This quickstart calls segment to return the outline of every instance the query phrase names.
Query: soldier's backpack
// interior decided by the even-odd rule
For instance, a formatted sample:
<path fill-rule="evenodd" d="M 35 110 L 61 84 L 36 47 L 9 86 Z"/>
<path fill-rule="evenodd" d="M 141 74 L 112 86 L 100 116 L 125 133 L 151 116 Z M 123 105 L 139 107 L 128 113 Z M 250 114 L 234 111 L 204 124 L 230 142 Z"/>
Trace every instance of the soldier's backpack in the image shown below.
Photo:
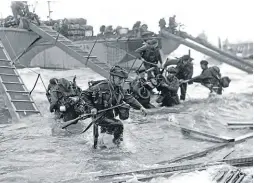
<path fill-rule="evenodd" d="M 231 81 L 231 79 L 227 76 L 225 76 L 221 78 L 220 83 L 223 88 L 225 88 L 229 87 L 229 85 Z"/>
<path fill-rule="evenodd" d="M 160 55 L 159 50 L 158 48 L 155 48 L 151 46 L 149 46 L 146 51 L 144 51 L 143 55 L 142 53 L 142 58 L 146 60 L 146 61 L 153 62 L 157 62 L 159 59 L 159 53 Z"/>

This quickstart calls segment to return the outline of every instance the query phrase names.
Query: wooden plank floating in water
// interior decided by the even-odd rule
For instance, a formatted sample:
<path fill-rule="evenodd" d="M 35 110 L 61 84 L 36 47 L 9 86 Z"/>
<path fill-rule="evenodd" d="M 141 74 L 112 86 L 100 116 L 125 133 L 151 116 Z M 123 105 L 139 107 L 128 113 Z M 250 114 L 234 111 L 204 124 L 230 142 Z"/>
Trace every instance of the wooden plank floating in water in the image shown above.
<path fill-rule="evenodd" d="M 203 132 L 192 129 L 187 128 L 179 125 L 171 124 L 173 126 L 180 128 L 184 131 L 191 133 L 197 134 L 200 135 L 214 139 L 218 141 L 225 142 L 233 142 L 234 140 L 234 138 L 226 137 L 221 136 L 213 134 L 210 134 L 206 132 Z"/>
<path fill-rule="evenodd" d="M 165 176 L 164 175 L 169 177 L 176 173 L 181 173 L 188 172 L 194 170 L 203 170 L 210 166 L 221 165 L 225 163 L 236 166 L 242 166 L 249 165 L 253 164 L 253 157 L 245 157 L 241 158 L 237 158 L 224 160 L 220 160 L 208 163 L 196 163 L 180 165 L 170 166 L 151 169 L 141 170 L 136 171 L 124 172 L 112 174 L 108 174 L 96 177 L 97 178 L 101 180 L 102 179 L 111 179 L 110 183 L 111 182 L 125 182 L 131 178 L 133 174 L 137 174 L 137 179 L 140 181 L 146 181 L 153 178 L 161 176 Z M 123 176 L 128 176 L 130 177 L 120 178 Z M 114 177 L 115 181 L 112 180 Z M 116 178 L 119 177 L 117 181 Z M 104 181 L 102 182 L 106 182 L 108 181 Z"/>
<path fill-rule="evenodd" d="M 229 122 L 226 124 L 231 125 L 252 125 L 253 127 L 253 122 Z"/>
<path fill-rule="evenodd" d="M 239 143 L 246 140 L 246 139 L 253 138 L 253 133 L 248 133 L 248 134 L 235 138 L 235 142 L 238 143 Z"/>
<path fill-rule="evenodd" d="M 142 174 L 140 175 L 147 174 L 155 174 L 162 173 L 173 172 L 189 170 L 193 170 L 197 169 L 202 168 L 202 169 L 210 165 L 211 164 L 194 163 L 196 164 L 191 163 L 193 164 L 189 164 L 181 165 L 171 166 L 156 168 L 143 170 L 131 171 L 127 172 L 123 172 L 112 174 L 108 174 L 96 177 L 100 179 L 109 178 L 118 177 L 122 176 L 126 176 L 134 174 Z M 220 165 L 223 163 L 221 162 L 216 162 L 218 163 L 213 163 L 213 165 Z"/>
<path fill-rule="evenodd" d="M 230 122 L 228 123 L 227 123 L 229 128 L 233 129 L 242 128 L 253 128 L 253 122 Z"/>
<path fill-rule="evenodd" d="M 234 145 L 238 143 L 240 143 L 248 139 L 253 137 L 253 133 L 251 133 L 235 138 L 234 142 L 230 142 L 217 145 L 210 147 L 205 150 L 199 152 L 195 152 L 184 155 L 181 156 L 170 160 L 158 162 L 157 164 L 173 163 L 178 162 L 184 160 L 189 160 L 204 156 L 209 153 L 213 151 L 215 151 L 231 145 L 233 146 Z"/>
<path fill-rule="evenodd" d="M 225 143 L 213 146 L 208 148 L 204 150 L 199 152 L 195 152 L 180 156 L 181 157 L 177 157 L 173 159 L 159 162 L 156 164 L 164 164 L 168 163 L 166 164 L 174 163 L 184 160 L 189 160 L 204 156 L 209 153 L 213 151 L 221 149 L 231 144 L 232 146 L 232 142 L 228 142 L 230 143 Z"/>

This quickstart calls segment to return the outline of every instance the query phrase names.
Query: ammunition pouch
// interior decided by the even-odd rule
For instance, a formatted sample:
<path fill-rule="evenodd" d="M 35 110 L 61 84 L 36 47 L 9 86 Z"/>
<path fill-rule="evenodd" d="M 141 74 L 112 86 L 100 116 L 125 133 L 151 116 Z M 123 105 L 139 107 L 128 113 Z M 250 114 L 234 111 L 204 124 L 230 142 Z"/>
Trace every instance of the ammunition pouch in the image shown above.
<path fill-rule="evenodd" d="M 124 104 L 119 107 L 118 108 L 117 112 L 119 116 L 119 117 L 121 120 L 125 120 L 129 118 L 129 116 L 130 106 L 128 104 Z"/>

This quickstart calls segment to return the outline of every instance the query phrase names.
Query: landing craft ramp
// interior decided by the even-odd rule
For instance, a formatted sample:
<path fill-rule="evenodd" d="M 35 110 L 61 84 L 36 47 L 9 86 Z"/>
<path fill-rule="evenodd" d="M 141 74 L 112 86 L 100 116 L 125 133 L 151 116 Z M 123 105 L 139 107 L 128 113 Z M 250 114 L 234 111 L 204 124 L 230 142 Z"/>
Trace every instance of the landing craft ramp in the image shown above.
<path fill-rule="evenodd" d="M 251 67 L 253 67 L 253 64 L 252 63 L 245 60 L 241 58 L 226 52 L 214 46 L 208 42 L 199 38 L 196 38 L 189 34 L 185 33 L 181 34 L 181 37 L 184 37 L 185 39 L 189 39 L 207 48 L 224 56 L 233 59 L 231 60 L 240 61 L 238 62 L 243 63 Z"/>
<path fill-rule="evenodd" d="M 21 118 L 25 116 L 27 116 L 31 114 L 40 114 L 29 92 L 25 86 L 21 78 L 14 65 L 13 65 L 9 55 L 6 50 L 0 39 L 0 94 L 1 92 L 0 99 L 0 123 L 5 123 L 17 121 Z"/>
<path fill-rule="evenodd" d="M 253 72 L 253 65 L 248 62 L 244 61 L 244 62 L 231 56 L 230 57 L 224 52 L 223 51 L 223 56 L 220 52 L 219 54 L 217 49 L 216 51 L 215 48 L 208 44 L 202 44 L 202 46 L 197 45 L 202 43 L 190 36 L 185 37 L 191 39 L 196 43 L 193 43 L 187 40 L 182 37 L 172 34 L 164 30 L 161 30 L 161 31 L 165 37 L 166 36 L 171 39 L 180 43 L 197 51 L 202 53 L 215 59 L 223 62 L 227 64 L 237 68 L 241 70 L 250 74 L 254 73 Z"/>

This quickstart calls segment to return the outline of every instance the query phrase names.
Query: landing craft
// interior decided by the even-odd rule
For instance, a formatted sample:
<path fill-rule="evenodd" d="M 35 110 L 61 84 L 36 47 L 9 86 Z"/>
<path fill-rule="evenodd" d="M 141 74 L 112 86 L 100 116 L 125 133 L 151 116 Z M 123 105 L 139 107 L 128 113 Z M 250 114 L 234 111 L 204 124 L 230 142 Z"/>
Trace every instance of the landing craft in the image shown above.
<path fill-rule="evenodd" d="M 131 66 L 136 56 L 134 51 L 138 48 L 142 46 L 145 41 L 149 39 L 155 38 L 159 40 L 159 45 L 161 49 L 161 53 L 164 59 L 179 47 L 180 43 L 169 38 L 162 33 L 157 34 L 150 31 L 145 31 L 140 35 L 136 36 L 133 30 L 129 30 L 128 28 L 118 28 L 117 33 L 113 33 L 113 29 L 105 34 L 96 36 L 92 26 L 88 25 L 86 20 L 81 18 L 70 19 L 46 21 L 42 23 L 49 28 L 59 32 L 65 37 L 72 41 L 78 47 L 87 52 L 92 50 L 92 54 L 97 56 L 98 59 L 111 65 L 119 64 L 123 67 L 127 68 Z M 86 66 L 57 48 L 56 46 L 46 39 L 42 38 L 34 42 L 39 37 L 32 32 L 28 32 L 23 29 L 11 28 L 5 29 L 4 27 L 0 33 L 0 37 L 4 37 L 6 34 L 8 40 L 14 49 L 14 54 L 10 47 L 11 57 L 14 58 L 22 53 L 26 48 L 30 46 L 29 50 L 19 58 L 19 62 L 26 67 L 35 67 L 59 69 L 70 69 L 84 67 Z M 133 68 L 138 67 L 142 61 L 137 61 Z M 19 39 L 22 35 L 22 40 Z M 11 24 L 7 24 L 9 25 L 14 26 Z"/>

